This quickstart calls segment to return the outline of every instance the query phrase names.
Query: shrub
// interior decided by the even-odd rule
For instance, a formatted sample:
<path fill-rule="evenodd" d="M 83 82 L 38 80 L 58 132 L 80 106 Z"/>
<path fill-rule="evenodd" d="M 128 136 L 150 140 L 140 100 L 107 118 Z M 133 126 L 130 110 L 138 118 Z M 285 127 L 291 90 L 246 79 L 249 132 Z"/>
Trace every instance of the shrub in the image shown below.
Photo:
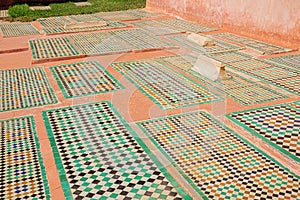
<path fill-rule="evenodd" d="M 29 6 L 27 4 L 24 4 L 20 5 L 15 5 L 9 8 L 8 13 L 11 17 L 19 17 L 27 15 L 30 11 Z"/>

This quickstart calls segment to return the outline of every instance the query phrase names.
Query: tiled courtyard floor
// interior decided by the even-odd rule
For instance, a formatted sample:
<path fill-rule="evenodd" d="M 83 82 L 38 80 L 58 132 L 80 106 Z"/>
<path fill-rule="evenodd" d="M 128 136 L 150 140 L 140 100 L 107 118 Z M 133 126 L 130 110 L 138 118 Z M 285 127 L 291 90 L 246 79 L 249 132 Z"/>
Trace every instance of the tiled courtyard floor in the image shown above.
<path fill-rule="evenodd" d="M 101 13 L 90 15 L 57 17 L 24 24 L 1 22 L 0 27 L 0 143 L 1 147 L 0 180 L 0 199 L 202 199 L 300 199 L 300 52 L 291 47 L 284 47 L 231 34 L 207 25 L 196 24 L 143 10 L 134 10 L 110 13 Z M 222 80 L 212 81 L 193 70 L 193 65 L 198 65 L 197 58 L 200 53 L 226 64 L 228 78 Z M 99 21 L 105 19 L 108 27 L 64 29 L 64 23 Z M 188 39 L 189 33 L 199 33 L 212 38 L 217 45 L 210 47 L 203 47 Z"/>

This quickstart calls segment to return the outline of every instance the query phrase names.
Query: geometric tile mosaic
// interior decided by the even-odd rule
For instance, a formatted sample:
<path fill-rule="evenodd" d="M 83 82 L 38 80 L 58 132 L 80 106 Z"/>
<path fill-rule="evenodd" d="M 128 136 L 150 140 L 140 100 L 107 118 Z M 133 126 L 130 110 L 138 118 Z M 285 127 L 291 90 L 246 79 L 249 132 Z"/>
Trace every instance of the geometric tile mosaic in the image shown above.
<path fill-rule="evenodd" d="M 230 63 L 240 61 L 248 60 L 252 58 L 252 56 L 244 53 L 238 52 L 232 51 L 234 52 L 226 52 L 211 54 L 209 54 L 210 57 L 223 63 Z"/>
<path fill-rule="evenodd" d="M 168 67 L 153 60 L 137 60 L 135 61 L 113 63 L 112 66 L 117 70 L 137 87 L 141 91 L 147 96 L 155 103 L 163 109 L 171 109 L 199 104 L 208 103 L 213 101 L 220 100 L 220 98 L 216 96 L 201 85 L 191 80 L 180 74 Z"/>
<path fill-rule="evenodd" d="M 222 80 L 211 81 L 211 80 L 205 77 L 199 73 L 195 71 L 191 70 L 190 72 L 192 76 L 195 76 L 199 80 L 216 89 L 220 92 L 225 93 L 229 97 L 242 105 L 247 106 L 278 100 L 287 98 L 287 96 L 276 91 L 266 86 L 256 83 L 231 72 L 226 72 L 229 78 Z"/>
<path fill-rule="evenodd" d="M 40 18 L 36 20 L 45 28 L 54 27 L 64 27 L 64 25 L 69 24 L 72 22 L 70 21 L 64 17 L 59 16 L 59 17 Z"/>
<path fill-rule="evenodd" d="M 113 31 L 109 32 L 114 35 L 118 38 L 122 40 L 124 42 L 133 50 L 156 49 L 167 48 L 169 48 L 174 47 L 173 43 L 169 42 L 158 37 L 153 35 L 151 35 L 147 32 L 146 32 L 141 29 L 127 29 L 125 30 L 121 30 Z"/>
<path fill-rule="evenodd" d="M 67 37 L 58 37 L 54 38 L 49 38 L 39 39 L 29 40 L 29 42 L 32 54 L 33 60 L 40 60 L 54 58 L 62 57 L 73 56 L 79 55 L 79 53 L 75 48 L 70 42 Z"/>
<path fill-rule="evenodd" d="M 67 16 L 71 19 L 77 22 L 88 22 L 99 21 L 103 21 L 101 20 L 96 16 L 92 14 L 83 14 L 81 15 L 73 15 Z"/>
<path fill-rule="evenodd" d="M 41 155 L 39 141 L 34 126 L 34 120 L 32 116 L 3 120 L 0 121 L 1 136 L 0 137 L 1 156 L 0 171 L 0 199 L 50 199 L 50 194 L 46 174 Z"/>
<path fill-rule="evenodd" d="M 284 66 L 294 68 L 299 70 L 300 68 L 300 54 L 292 54 L 294 55 L 289 55 L 276 57 L 268 59 L 266 60 L 273 62 L 284 65 Z"/>
<path fill-rule="evenodd" d="M 8 111 L 12 110 L 19 109 L 34 107 L 57 103 L 56 97 L 48 81 L 47 77 L 43 68 L 41 67 L 36 67 L 32 68 L 25 68 L 5 70 L 0 70 L 0 76 L 1 80 L 0 85 L 0 112 Z"/>
<path fill-rule="evenodd" d="M 257 59 L 249 59 L 247 60 L 242 60 L 234 62 L 230 62 L 228 66 L 229 67 L 239 71 L 246 72 L 259 69 L 268 68 L 272 67 L 272 64 L 267 62 L 263 60 Z"/>
<path fill-rule="evenodd" d="M 140 20 L 142 21 L 132 22 L 130 23 L 133 24 L 133 25 L 143 29 L 155 35 L 164 35 L 169 34 L 180 33 L 180 31 L 174 29 L 174 26 L 173 28 L 164 26 L 156 20 Z"/>
<path fill-rule="evenodd" d="M 227 117 L 247 130 L 256 136 L 262 139 L 291 158 L 300 163 L 300 136 L 299 132 L 300 128 L 300 118 L 299 101 L 295 102 L 275 105 L 248 110 L 230 113 Z"/>
<path fill-rule="evenodd" d="M 100 32 L 96 33 L 82 34 L 78 34 L 70 35 L 69 37 L 70 39 L 76 47 L 80 50 L 82 54 L 90 55 L 99 54 L 108 54 L 119 53 L 130 52 L 131 50 L 127 47 L 114 36 L 107 32 Z"/>
<path fill-rule="evenodd" d="M 221 41 L 213 39 L 215 41 L 215 45 L 213 46 L 208 46 L 204 47 L 188 39 L 189 34 L 182 34 L 178 35 L 174 35 L 166 36 L 164 37 L 166 38 L 177 44 L 190 50 L 199 53 L 208 53 L 206 54 L 213 53 L 217 53 L 231 51 L 235 51 L 240 49 L 241 47 L 234 45 Z"/>
<path fill-rule="evenodd" d="M 125 10 L 124 12 L 133 16 L 135 16 L 139 18 L 151 18 L 164 16 L 162 15 L 157 13 L 149 12 L 145 10 L 139 9 L 135 9 L 131 10 Z"/>
<path fill-rule="evenodd" d="M 23 24 L 0 24 L 0 28 L 3 37 L 13 37 L 18 36 L 33 35 L 40 34 L 38 30 L 33 26 L 29 23 L 25 23 Z"/>
<path fill-rule="evenodd" d="M 47 34 L 45 35 L 58 34 L 67 33 L 84 32 L 100 30 L 112 29 L 119 28 L 127 27 L 128 25 L 122 22 L 107 22 L 107 24 L 106 26 L 98 27 L 84 27 L 70 28 L 66 29 L 63 27 L 55 27 L 43 28 L 43 31 Z"/>
<path fill-rule="evenodd" d="M 173 165 L 185 178 L 204 199 L 295 199 L 299 198 L 300 194 L 300 177 L 294 174 L 272 158 L 232 131 L 216 120 L 204 111 L 170 116 L 138 122 L 139 126 L 152 141 L 155 146 L 162 152 Z"/>
<path fill-rule="evenodd" d="M 137 16 L 136 16 L 126 12 L 127 11 L 114 11 L 112 12 L 105 12 L 95 13 L 94 15 L 100 19 L 108 21 L 121 21 L 136 20 L 141 18 Z"/>
<path fill-rule="evenodd" d="M 264 53 L 265 54 L 270 54 L 286 52 L 291 51 L 290 49 L 286 49 L 286 48 L 267 43 L 249 38 L 237 35 L 230 33 L 219 33 L 217 34 L 212 34 L 212 36 L 230 41 L 236 42 L 246 46 L 257 50 Z"/>
<path fill-rule="evenodd" d="M 86 104 L 44 111 L 43 114 L 54 156 L 66 199 L 183 199 L 181 198 L 191 199 L 182 189 L 166 170 L 160 162 L 153 156 L 151 152 L 137 135 L 133 131 L 112 105 L 108 102 L 103 102 Z"/>
<path fill-rule="evenodd" d="M 155 60 L 163 64 L 167 65 L 171 67 L 175 67 L 181 70 L 185 71 L 189 71 L 195 64 L 197 60 L 197 58 L 189 54 L 186 54 L 182 55 L 170 56 L 160 57 Z"/>
<path fill-rule="evenodd" d="M 166 27 L 170 28 L 175 29 L 181 32 L 192 32 L 197 33 L 204 32 L 208 32 L 216 30 L 218 30 L 219 29 L 210 27 L 195 23 L 192 23 L 184 20 L 176 19 L 169 19 L 165 20 L 158 20 L 157 22 Z"/>
<path fill-rule="evenodd" d="M 113 76 L 108 73 L 104 67 L 100 65 L 97 61 L 89 61 L 87 62 L 78 62 L 78 63 L 55 66 L 50 68 L 60 87 L 63 92 L 64 96 L 67 98 L 103 93 L 116 91 L 120 89 L 125 89 Z"/>

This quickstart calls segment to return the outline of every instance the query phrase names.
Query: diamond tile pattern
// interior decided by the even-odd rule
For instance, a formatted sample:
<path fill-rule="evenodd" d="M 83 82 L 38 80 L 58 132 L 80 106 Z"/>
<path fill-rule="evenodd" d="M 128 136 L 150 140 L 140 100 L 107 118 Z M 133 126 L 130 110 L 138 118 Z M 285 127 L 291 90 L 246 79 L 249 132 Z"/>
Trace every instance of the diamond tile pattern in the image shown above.
<path fill-rule="evenodd" d="M 169 160 L 185 177 L 191 184 L 199 194 L 205 196 L 210 199 L 297 199 L 300 195 L 300 180 L 298 176 L 292 174 L 265 154 L 234 133 L 229 130 L 209 115 L 202 111 L 199 112 L 189 113 L 144 121 L 137 123 L 151 139 L 154 144 L 166 155 Z"/>
<path fill-rule="evenodd" d="M 80 62 L 72 64 L 69 64 L 51 67 L 51 69 L 63 93 L 67 98 L 74 97 L 110 92 L 112 92 L 123 88 L 118 81 L 113 78 L 105 69 L 105 68 L 95 61 L 89 61 L 87 62 Z"/>
<path fill-rule="evenodd" d="M 0 112 L 6 111 L 10 111 L 15 109 L 19 109 L 40 106 L 57 103 L 57 100 L 53 91 L 48 81 L 47 77 L 43 68 L 41 67 L 36 67 L 32 68 L 13 69 L 7 70 L 0 70 L 0 79 L 1 77 L 0 86 Z"/>
<path fill-rule="evenodd" d="M 44 112 L 44 117 L 49 128 L 48 132 L 56 161 L 57 166 L 60 172 L 62 184 L 65 185 L 64 190 L 66 198 L 79 199 L 182 199 L 174 187 L 169 180 L 172 180 L 176 188 L 178 185 L 158 162 L 157 160 L 153 161 L 149 150 L 133 131 L 132 132 L 111 105 L 107 102 L 89 104 L 56 109 Z M 169 176 L 168 180 L 165 176 Z"/>
<path fill-rule="evenodd" d="M 281 64 L 285 66 L 300 70 L 300 54 L 292 54 L 294 55 L 281 56 L 268 59 L 268 60 L 276 63 Z"/>
<path fill-rule="evenodd" d="M 36 135 L 34 125 L 33 117 L 23 117 L 21 118 L 17 118 L 0 121 L 0 127 L 1 131 L 0 140 L 1 153 L 0 174 L 0 199 L 50 199 L 49 189 L 45 171 L 39 147 L 39 142 Z"/>
<path fill-rule="evenodd" d="M 29 23 L 25 23 L 21 24 L 0 24 L 0 28 L 3 37 L 11 37 L 20 36 L 31 35 L 35 35 L 40 34 L 38 30 L 33 26 Z"/>
<path fill-rule="evenodd" d="M 182 75 L 174 71 L 168 67 L 161 64 L 152 60 L 146 61 L 137 61 L 124 62 L 118 63 L 113 63 L 113 67 L 121 73 L 134 84 L 139 89 L 152 100 L 163 109 L 171 109 L 188 106 L 196 104 L 206 103 L 220 99 L 210 92 L 205 88 L 199 84 L 188 79 Z"/>
<path fill-rule="evenodd" d="M 255 135 L 263 139 L 292 158 L 299 162 L 300 162 L 300 137 L 299 133 L 300 127 L 300 118 L 299 101 L 296 102 L 276 105 L 272 106 L 249 110 L 231 113 L 227 115 L 232 120 L 248 130 Z"/>

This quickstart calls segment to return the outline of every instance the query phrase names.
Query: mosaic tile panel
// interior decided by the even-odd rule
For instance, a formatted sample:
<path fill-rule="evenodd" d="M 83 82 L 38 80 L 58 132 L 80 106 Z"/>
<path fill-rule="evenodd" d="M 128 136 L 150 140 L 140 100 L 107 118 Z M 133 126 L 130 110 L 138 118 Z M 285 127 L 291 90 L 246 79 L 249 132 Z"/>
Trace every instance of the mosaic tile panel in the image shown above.
<path fill-rule="evenodd" d="M 33 35 L 40 34 L 38 30 L 33 26 L 29 23 L 24 23 L 22 24 L 0 24 L 0 29 L 3 37 L 14 37 L 18 36 Z"/>
<path fill-rule="evenodd" d="M 95 21 L 99 21 L 99 17 L 98 19 L 95 15 L 91 14 L 84 14 L 80 15 L 73 15 L 67 16 L 71 19 L 77 22 L 88 22 Z"/>
<path fill-rule="evenodd" d="M 197 79 L 211 87 L 213 87 L 219 91 L 219 92 L 224 93 L 229 97 L 235 101 L 245 106 L 248 106 L 278 100 L 287 98 L 287 96 L 278 92 L 267 87 L 256 83 L 240 76 L 234 73 L 228 72 L 226 73 L 230 78 L 220 81 L 221 80 L 213 81 L 203 76 L 199 73 L 195 71 L 191 70 L 191 75 L 196 77 Z"/>
<path fill-rule="evenodd" d="M 171 43 L 159 38 L 159 37 L 152 35 L 140 29 L 128 29 L 126 30 L 121 30 L 113 31 L 109 32 L 111 33 L 124 42 L 132 49 L 135 50 L 139 50 L 156 49 L 171 48 L 175 46 Z"/>
<path fill-rule="evenodd" d="M 42 67 L 36 67 L 34 68 L 27 68 L 4 70 L 0 70 L 0 106 L 0 112 L 13 110 L 18 109 L 40 106 L 57 103 L 57 100 L 53 91 L 49 83 L 45 72 Z"/>
<path fill-rule="evenodd" d="M 128 25 L 122 22 L 108 22 L 108 24 L 107 26 L 99 27 L 82 27 L 78 28 L 66 29 L 63 27 L 55 27 L 43 28 L 43 30 L 47 35 L 56 34 L 70 33 L 81 32 L 86 32 L 100 30 L 113 29 L 127 27 Z"/>
<path fill-rule="evenodd" d="M 199 53 L 217 53 L 231 51 L 235 51 L 240 49 L 240 47 L 227 43 L 220 41 L 214 40 L 216 41 L 216 45 L 212 46 L 204 47 L 188 39 L 188 34 L 179 34 L 181 35 L 177 35 L 165 36 L 165 37 L 170 40 L 177 44 L 190 50 Z"/>
<path fill-rule="evenodd" d="M 229 63 L 228 67 L 238 70 L 238 71 L 247 72 L 259 69 L 270 68 L 273 66 L 271 64 L 259 59 L 249 59 L 247 60 L 243 60 Z"/>
<path fill-rule="evenodd" d="M 197 58 L 191 55 L 187 54 L 183 55 L 171 56 L 160 57 L 159 59 L 156 59 L 157 61 L 172 67 L 175 67 L 179 69 L 184 71 L 188 71 L 193 67 L 196 62 Z"/>
<path fill-rule="evenodd" d="M 299 101 L 297 102 L 287 103 L 254 109 L 231 113 L 227 115 L 227 117 L 247 130 L 256 136 L 262 139 L 277 149 L 281 151 L 296 161 L 300 163 L 300 137 L 299 133 L 300 127 L 300 113 L 299 106 L 297 109 L 297 105 L 299 105 Z"/>
<path fill-rule="evenodd" d="M 261 41 L 256 40 L 249 38 L 244 37 L 229 33 L 220 33 L 216 34 L 213 34 L 214 37 L 222 38 L 223 39 L 236 42 L 252 48 L 262 52 L 265 54 L 270 54 L 286 52 L 290 51 L 292 50 L 288 49 L 278 46 L 271 44 L 265 43 Z"/>
<path fill-rule="evenodd" d="M 51 17 L 47 18 L 40 18 L 36 20 L 45 28 L 54 27 L 64 27 L 65 24 L 70 24 L 71 22 L 67 19 L 64 17 Z"/>
<path fill-rule="evenodd" d="M 300 68 L 300 54 L 292 54 L 294 55 L 281 56 L 268 59 L 266 60 L 273 62 L 284 65 L 285 66 L 297 69 L 299 70 Z"/>
<path fill-rule="evenodd" d="M 113 12 L 104 12 L 93 14 L 97 17 L 103 20 L 114 21 L 123 21 L 136 20 L 141 18 L 139 16 L 135 16 L 131 14 L 126 12 L 127 11 L 115 11 Z"/>
<path fill-rule="evenodd" d="M 204 32 L 208 32 L 216 30 L 219 30 L 216 28 L 210 27 L 199 24 L 193 23 L 186 21 L 178 19 L 168 19 L 166 20 L 162 20 L 156 21 L 162 24 L 167 27 L 175 29 L 181 32 L 192 32 L 197 33 Z"/>
<path fill-rule="evenodd" d="M 79 55 L 79 53 L 70 42 L 67 37 L 58 37 L 56 38 L 50 38 L 40 39 L 30 40 L 29 43 L 31 50 L 33 59 L 36 60 L 48 59 L 62 57 L 74 56 Z"/>
<path fill-rule="evenodd" d="M 250 60 L 252 57 L 253 56 L 244 53 L 238 52 L 225 52 L 221 53 L 211 54 L 209 56 L 214 59 L 223 63 L 230 63 L 240 61 Z"/>
<path fill-rule="evenodd" d="M 40 151 L 40 147 L 37 135 L 34 128 L 34 122 L 33 117 L 23 117 L 21 118 L 17 118 L 0 121 L 0 126 L 1 132 L 0 139 L 1 153 L 0 176 L 0 199 L 50 199 L 50 194 L 46 175 Z"/>
<path fill-rule="evenodd" d="M 253 76 L 254 76 L 265 79 L 265 80 L 284 79 L 282 78 L 293 77 L 299 75 L 300 75 L 300 71 L 298 71 L 291 69 L 278 66 L 271 66 L 271 67 L 260 69 L 253 70 L 249 72 L 247 72 Z"/>
<path fill-rule="evenodd" d="M 300 195 L 300 177 L 290 172 L 279 163 L 230 130 L 206 113 L 202 111 L 198 112 L 190 113 L 143 121 L 138 123 L 144 132 L 178 170 L 204 199 L 297 199 Z"/>
<path fill-rule="evenodd" d="M 162 26 L 162 24 L 155 20 L 141 20 L 143 21 L 132 22 L 133 25 L 143 29 L 155 35 L 164 35 L 169 34 L 180 33 L 180 31 L 174 29 L 174 26 L 173 28 L 164 26 Z"/>
<path fill-rule="evenodd" d="M 64 190 L 65 197 L 68 199 L 183 199 L 191 199 L 180 187 L 178 183 L 170 176 L 166 170 L 153 155 L 142 141 L 129 127 L 109 102 L 94 103 L 51 110 L 43 112 L 45 123 L 48 128 L 49 137 L 54 154 L 57 167 L 59 169 L 60 177 Z"/>
<path fill-rule="evenodd" d="M 149 12 L 145 10 L 139 9 L 134 9 L 132 10 L 128 10 L 124 11 L 124 12 L 136 17 L 141 18 L 150 18 L 161 17 L 162 15 L 157 13 Z"/>
<path fill-rule="evenodd" d="M 126 46 L 121 42 L 114 36 L 109 33 L 105 32 L 101 32 L 99 33 L 81 34 L 77 34 L 71 35 L 69 36 L 71 40 L 80 51 L 84 54 L 90 55 L 99 54 L 107 54 L 120 53 L 129 52 L 132 50 Z"/>
<path fill-rule="evenodd" d="M 197 104 L 207 103 L 221 99 L 210 92 L 205 88 L 197 83 L 174 71 L 170 68 L 152 60 L 148 61 L 140 61 L 136 61 L 117 63 L 113 63 L 113 67 L 121 73 L 134 84 L 140 90 L 146 95 L 153 101 L 163 109 L 172 109 L 176 108 L 189 106 Z"/>
<path fill-rule="evenodd" d="M 113 76 L 108 73 L 104 67 L 100 65 L 97 61 L 89 61 L 87 62 L 80 62 L 72 64 L 69 64 L 51 67 L 52 72 L 58 83 L 63 93 L 66 98 L 76 97 L 80 96 L 97 94 L 116 91 L 120 89 L 125 89 Z"/>

